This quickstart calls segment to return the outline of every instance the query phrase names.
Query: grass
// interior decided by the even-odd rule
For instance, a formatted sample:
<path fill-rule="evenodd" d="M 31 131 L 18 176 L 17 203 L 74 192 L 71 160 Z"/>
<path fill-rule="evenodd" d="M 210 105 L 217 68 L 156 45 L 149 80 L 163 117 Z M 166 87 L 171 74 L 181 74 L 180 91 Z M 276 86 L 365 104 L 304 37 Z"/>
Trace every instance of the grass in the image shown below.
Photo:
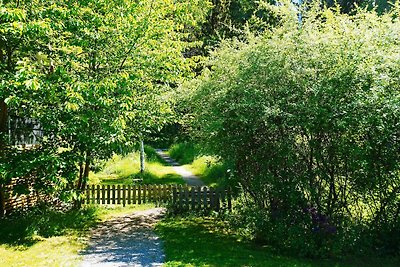
<path fill-rule="evenodd" d="M 132 179 L 142 178 L 144 184 L 184 184 L 184 181 L 180 175 L 176 174 L 172 167 L 165 164 L 152 148 L 146 146 L 146 154 L 145 171 L 142 175 L 140 172 L 139 152 L 134 152 L 125 156 L 115 155 L 108 161 L 105 164 L 104 168 L 99 172 L 95 173 L 91 172 L 89 176 L 89 184 L 112 185 L 122 184 L 129 185 L 133 183 Z"/>
<path fill-rule="evenodd" d="M 211 218 L 198 218 L 190 217 L 188 218 L 170 218 L 163 221 L 157 225 L 156 230 L 163 240 L 166 254 L 166 266 L 252 266 L 256 267 L 281 266 L 295 266 L 299 267 L 306 266 L 335 266 L 339 267 L 352 266 L 398 266 L 399 262 L 394 260 L 388 259 L 371 258 L 365 259 L 328 260 L 315 260 L 292 257 L 277 254 L 270 248 L 257 246 L 240 238 L 240 237 L 228 231 L 225 223 Z"/>
<path fill-rule="evenodd" d="M 226 165 L 220 160 L 217 157 L 208 155 L 203 155 L 200 151 L 199 147 L 191 143 L 180 143 L 172 145 L 168 151 L 168 153 L 170 156 L 181 164 L 183 164 L 186 169 L 190 171 L 197 176 L 199 176 L 203 182 L 209 186 L 216 187 L 223 186 L 226 182 L 228 174 L 228 169 Z"/>
<path fill-rule="evenodd" d="M 194 174 L 200 177 L 203 182 L 209 186 L 213 187 L 217 187 L 222 186 L 225 182 L 227 175 L 227 169 L 225 165 L 214 156 L 201 156 L 196 158 L 195 158 L 193 162 L 189 164 L 184 165 L 185 168 L 189 170 Z"/>
<path fill-rule="evenodd" d="M 153 207 L 152 205 L 132 205 L 127 207 L 115 206 L 110 206 L 100 207 L 88 206 L 80 210 L 73 210 L 66 212 L 57 211 L 44 207 L 39 207 L 27 212 L 16 214 L 5 219 L 0 220 L 0 266 L 74 266 L 78 265 L 81 257 L 78 252 L 86 247 L 87 235 L 89 229 L 98 223 L 116 216 L 120 216 L 131 213 L 134 211 L 147 209 Z"/>
<path fill-rule="evenodd" d="M 200 154 L 199 148 L 195 145 L 194 144 L 189 142 L 174 144 L 169 148 L 168 153 L 168 154 L 178 162 L 183 165 L 192 163 L 196 157 Z"/>

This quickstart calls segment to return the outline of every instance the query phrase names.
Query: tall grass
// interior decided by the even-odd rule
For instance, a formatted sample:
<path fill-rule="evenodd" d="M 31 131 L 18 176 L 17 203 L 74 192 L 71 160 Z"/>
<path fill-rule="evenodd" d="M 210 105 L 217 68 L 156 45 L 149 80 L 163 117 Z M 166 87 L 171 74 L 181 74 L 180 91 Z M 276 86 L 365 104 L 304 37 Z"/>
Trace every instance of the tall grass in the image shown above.
<path fill-rule="evenodd" d="M 145 149 L 145 172 L 140 174 L 140 159 L 139 152 L 133 152 L 125 156 L 118 155 L 114 155 L 110 160 L 105 163 L 103 168 L 98 173 L 91 172 L 89 176 L 89 184 L 98 184 L 111 185 L 122 184 L 129 185 L 133 183 L 133 179 L 141 178 L 145 184 L 169 184 L 173 183 L 182 184 L 184 183 L 183 179 L 177 174 L 176 174 L 171 166 L 167 166 L 163 160 L 158 155 L 153 148 L 146 146 Z"/>
<path fill-rule="evenodd" d="M 168 151 L 168 153 L 172 158 L 178 162 L 183 165 L 192 163 L 195 159 L 197 157 L 200 155 L 200 148 L 194 144 L 189 142 L 184 142 L 186 143 L 181 143 L 175 144 L 170 147 Z"/>
<path fill-rule="evenodd" d="M 198 145 L 192 143 L 186 142 L 172 145 L 168 152 L 170 156 L 181 164 L 184 164 L 184 167 L 192 172 L 196 175 L 200 177 L 207 185 L 215 187 L 221 186 L 227 184 L 227 179 L 229 175 L 229 171 L 227 165 L 219 158 L 215 156 L 209 155 L 204 155 Z"/>

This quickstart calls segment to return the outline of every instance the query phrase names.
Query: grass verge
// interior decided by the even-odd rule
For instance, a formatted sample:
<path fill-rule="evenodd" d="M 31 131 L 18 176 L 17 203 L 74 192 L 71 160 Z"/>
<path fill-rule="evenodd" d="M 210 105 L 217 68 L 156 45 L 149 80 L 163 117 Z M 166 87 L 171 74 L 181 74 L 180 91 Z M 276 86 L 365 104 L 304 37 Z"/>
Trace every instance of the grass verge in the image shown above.
<path fill-rule="evenodd" d="M 168 151 L 168 154 L 175 160 L 184 165 L 185 168 L 190 171 L 195 175 L 200 177 L 203 182 L 209 186 L 216 187 L 222 186 L 226 184 L 228 175 L 228 168 L 221 160 L 214 156 L 207 155 L 203 155 L 200 150 L 198 146 L 191 143 L 180 143 L 172 145 Z"/>
<path fill-rule="evenodd" d="M 150 209 L 154 205 L 132 205 L 127 207 L 115 206 L 109 206 L 101 207 L 87 206 L 80 210 L 73 210 L 66 212 L 56 211 L 46 207 L 38 207 L 30 211 L 14 215 L 5 219 L 0 220 L 0 266 L 77 266 L 81 258 L 78 252 L 86 247 L 88 230 L 100 222 L 118 216 L 122 216 L 138 210 Z"/>
<path fill-rule="evenodd" d="M 332 260 L 312 260 L 280 255 L 274 252 L 272 248 L 264 247 L 260 247 L 250 242 L 245 241 L 238 236 L 228 231 L 225 223 L 211 218 L 200 218 L 190 217 L 188 218 L 169 218 L 159 223 L 156 228 L 157 233 L 161 236 L 164 242 L 166 257 L 166 266 L 214 266 L 218 267 L 231 266 L 252 266 L 256 267 L 281 266 L 295 266 L 299 267 L 306 266 L 314 267 L 319 266 L 335 266 L 339 267 L 350 266 L 398 266 L 395 260 L 374 258 L 372 259 L 351 259 L 338 261 Z"/>

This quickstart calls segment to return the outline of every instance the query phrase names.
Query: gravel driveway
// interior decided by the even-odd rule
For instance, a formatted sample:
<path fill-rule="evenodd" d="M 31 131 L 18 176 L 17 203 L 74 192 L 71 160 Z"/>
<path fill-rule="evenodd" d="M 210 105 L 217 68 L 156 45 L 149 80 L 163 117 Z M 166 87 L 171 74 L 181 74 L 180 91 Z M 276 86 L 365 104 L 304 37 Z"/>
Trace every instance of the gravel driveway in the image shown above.
<path fill-rule="evenodd" d="M 116 218 L 105 222 L 93 229 L 88 249 L 82 252 L 83 260 L 80 266 L 84 267 L 95 266 L 161 266 L 165 258 L 162 247 L 162 243 L 158 236 L 154 233 L 153 228 L 156 222 L 161 218 L 164 213 L 164 209 L 160 208 L 148 209 L 150 210 L 136 212 L 130 215 Z"/>

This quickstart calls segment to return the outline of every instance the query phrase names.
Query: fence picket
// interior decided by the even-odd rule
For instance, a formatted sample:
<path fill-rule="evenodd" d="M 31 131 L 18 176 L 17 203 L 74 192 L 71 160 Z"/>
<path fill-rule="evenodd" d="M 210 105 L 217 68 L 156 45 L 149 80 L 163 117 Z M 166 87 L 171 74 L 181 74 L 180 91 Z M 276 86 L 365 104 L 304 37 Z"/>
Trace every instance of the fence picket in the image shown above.
<path fill-rule="evenodd" d="M 207 187 L 203 187 L 202 196 L 203 194 L 203 208 L 206 209 L 208 208 L 208 204 L 207 202 L 208 196 L 208 192 Z"/>
<path fill-rule="evenodd" d="M 141 201 L 141 192 L 142 188 L 141 185 L 138 185 L 138 204 L 139 204 L 143 203 Z"/>
<path fill-rule="evenodd" d="M 122 202 L 124 208 L 126 205 L 126 185 L 123 185 L 122 188 Z"/>
<path fill-rule="evenodd" d="M 100 189 L 100 185 L 97 185 L 96 190 L 96 198 L 97 196 L 96 203 L 99 204 L 100 204 L 100 191 L 101 193 Z"/>
<path fill-rule="evenodd" d="M 196 187 L 191 187 L 191 193 L 190 191 L 191 195 L 191 209 L 194 210 L 196 205 L 196 199 L 195 195 Z"/>
<path fill-rule="evenodd" d="M 177 201 L 177 187 L 175 184 L 172 188 L 173 194 L 173 202 L 172 200 L 173 205 L 176 205 Z"/>
<path fill-rule="evenodd" d="M 132 200 L 133 200 L 132 203 L 135 204 L 136 204 L 136 192 L 137 188 L 136 185 L 133 185 L 132 195 L 133 193 Z"/>
<path fill-rule="evenodd" d="M 104 204 L 105 204 L 106 199 L 105 190 L 105 185 L 102 185 L 101 190 L 101 201 L 102 199 L 101 203 Z"/>
<path fill-rule="evenodd" d="M 147 185 L 144 185 L 143 188 L 143 198 L 142 202 L 145 203 L 146 203 L 147 199 L 148 192 L 147 191 L 148 188 Z"/>
<path fill-rule="evenodd" d="M 95 204 L 95 185 L 92 185 L 91 188 L 91 203 L 94 204 Z"/>
<path fill-rule="evenodd" d="M 116 189 L 115 185 L 112 185 L 112 204 L 116 204 Z"/>
<path fill-rule="evenodd" d="M 127 188 L 127 202 L 129 206 L 132 202 L 131 199 L 131 185 L 128 185 Z"/>
<path fill-rule="evenodd" d="M 110 198 L 111 190 L 110 185 L 107 185 L 107 204 L 111 204 L 111 196 Z"/>

